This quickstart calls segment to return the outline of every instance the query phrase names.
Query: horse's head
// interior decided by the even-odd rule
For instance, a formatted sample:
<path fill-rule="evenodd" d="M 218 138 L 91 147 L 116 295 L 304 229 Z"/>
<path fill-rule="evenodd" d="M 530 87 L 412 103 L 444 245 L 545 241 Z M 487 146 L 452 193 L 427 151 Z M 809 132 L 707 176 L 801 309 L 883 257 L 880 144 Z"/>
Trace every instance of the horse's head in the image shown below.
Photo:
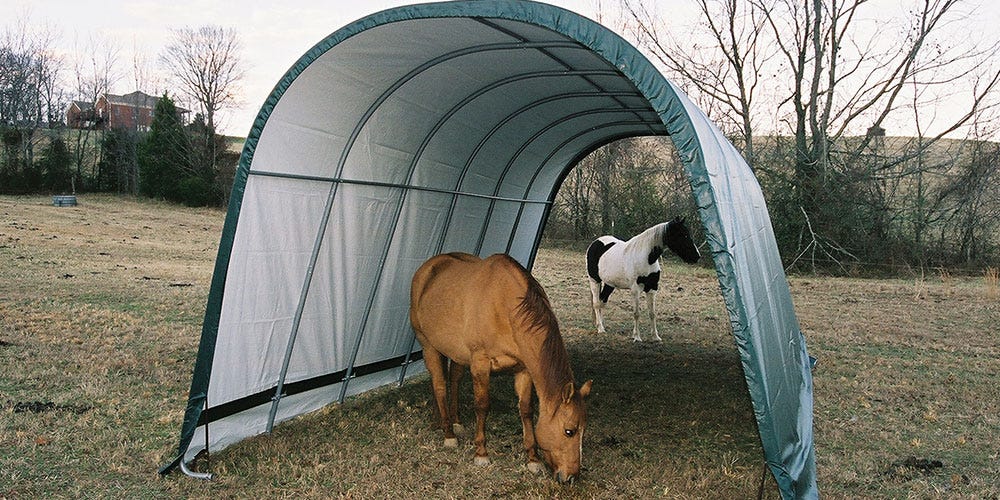
<path fill-rule="evenodd" d="M 663 237 L 665 245 L 686 263 L 692 264 L 698 261 L 700 257 L 700 253 L 692 239 L 689 231 L 685 224 L 684 218 L 678 216 L 669 222 Z"/>
<path fill-rule="evenodd" d="M 554 413 L 546 412 L 540 414 L 535 430 L 535 435 L 538 447 L 542 452 L 544 459 L 552 469 L 555 477 L 560 483 L 567 482 L 572 483 L 579 474 L 582 460 L 582 443 L 587 418 L 584 400 L 590 393 L 593 382 L 589 380 L 577 390 L 572 382 L 568 382 L 563 388 L 560 401 Z"/>

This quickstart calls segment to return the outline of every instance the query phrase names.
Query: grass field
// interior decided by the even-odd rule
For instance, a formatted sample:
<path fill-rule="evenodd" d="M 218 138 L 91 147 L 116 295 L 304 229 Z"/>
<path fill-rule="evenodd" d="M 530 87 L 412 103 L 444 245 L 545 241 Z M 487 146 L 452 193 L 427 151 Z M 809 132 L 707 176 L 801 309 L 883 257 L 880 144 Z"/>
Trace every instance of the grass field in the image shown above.
<path fill-rule="evenodd" d="M 762 453 L 745 385 L 713 269 L 669 263 L 661 283 L 659 320 L 663 343 L 630 342 L 631 314 L 624 294 L 615 293 L 605 315 L 610 334 L 598 336 L 591 327 L 588 291 L 580 264 L 583 249 L 542 248 L 534 272 L 550 295 L 579 381 L 594 378 L 582 480 L 570 487 L 527 474 L 520 449 L 520 428 L 509 374 L 493 378 L 493 400 L 487 432 L 493 463 L 485 468 L 472 465 L 472 443 L 463 438 L 457 451 L 440 448 L 441 435 L 431 427 L 428 378 L 420 377 L 398 389 L 381 389 L 280 425 L 273 434 L 250 439 L 211 455 L 212 482 L 194 480 L 177 473 L 161 478 L 155 471 L 175 453 L 224 211 L 86 194 L 76 208 L 54 208 L 47 197 L 0 197 L 0 498 L 661 498 L 756 498 L 762 475 Z M 939 274 L 889 280 L 791 277 L 795 306 L 812 355 L 820 359 L 815 369 L 815 432 L 820 493 L 827 498 L 999 498 L 1000 489 L 1000 292 L 989 276 L 960 277 Z M 471 421 L 471 386 L 462 407 L 465 421 Z M 767 478 L 764 498 L 778 498 L 772 479 Z"/>

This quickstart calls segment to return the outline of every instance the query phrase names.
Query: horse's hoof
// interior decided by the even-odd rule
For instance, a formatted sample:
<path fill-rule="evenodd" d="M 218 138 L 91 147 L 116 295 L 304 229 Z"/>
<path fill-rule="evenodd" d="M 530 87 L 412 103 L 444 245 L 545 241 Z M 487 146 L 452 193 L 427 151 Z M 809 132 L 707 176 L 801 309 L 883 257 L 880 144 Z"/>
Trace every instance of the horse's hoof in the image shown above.
<path fill-rule="evenodd" d="M 457 438 L 445 438 L 444 443 L 444 447 L 449 448 L 457 448 L 458 444 L 458 442 Z"/>
<path fill-rule="evenodd" d="M 486 456 L 475 456 L 474 460 L 474 464 L 478 466 L 486 466 L 490 464 L 490 459 Z"/>
<path fill-rule="evenodd" d="M 454 423 L 453 425 L 452 423 L 453 431 L 454 433 L 459 434 L 464 434 L 465 431 L 464 426 L 458 423 Z"/>
<path fill-rule="evenodd" d="M 632 338 L 633 342 L 642 342 L 641 338 L 637 337 Z"/>
<path fill-rule="evenodd" d="M 539 462 L 528 462 L 527 467 L 528 471 L 536 475 L 542 474 L 544 471 L 544 466 Z"/>

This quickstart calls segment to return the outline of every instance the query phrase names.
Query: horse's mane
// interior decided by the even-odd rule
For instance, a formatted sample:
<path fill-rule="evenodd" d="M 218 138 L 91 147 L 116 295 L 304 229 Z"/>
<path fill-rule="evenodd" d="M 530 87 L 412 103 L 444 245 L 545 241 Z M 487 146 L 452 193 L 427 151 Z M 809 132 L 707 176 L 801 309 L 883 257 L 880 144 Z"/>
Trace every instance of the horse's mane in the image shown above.
<path fill-rule="evenodd" d="M 643 231 L 630 239 L 626 243 L 627 248 L 626 252 L 632 252 L 636 253 L 641 252 L 646 259 L 648 264 L 653 264 L 662 254 L 664 250 L 663 246 L 664 236 L 667 232 L 671 222 L 657 224 Z"/>
<path fill-rule="evenodd" d="M 539 353 L 539 362 L 543 370 L 542 379 L 535 382 L 543 382 L 545 395 L 550 398 L 555 397 L 566 383 L 574 380 L 568 357 L 560 332 L 557 319 L 552 310 L 550 303 L 544 290 L 534 277 L 525 270 L 523 274 L 527 282 L 527 287 L 525 295 L 517 309 L 517 314 L 526 328 L 525 333 L 529 335 L 536 334 L 545 335 Z"/>

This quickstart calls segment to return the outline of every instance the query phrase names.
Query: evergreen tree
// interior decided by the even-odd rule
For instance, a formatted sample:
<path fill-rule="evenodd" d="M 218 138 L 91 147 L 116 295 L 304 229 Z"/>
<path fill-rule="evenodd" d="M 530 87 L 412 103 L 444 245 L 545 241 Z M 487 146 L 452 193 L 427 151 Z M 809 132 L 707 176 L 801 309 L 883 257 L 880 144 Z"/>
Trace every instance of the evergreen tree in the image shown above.
<path fill-rule="evenodd" d="M 21 194 L 25 192 L 25 184 L 22 166 L 21 153 L 22 134 L 18 129 L 0 124 L 0 144 L 2 148 L 0 152 L 0 192 L 7 194 Z"/>
<path fill-rule="evenodd" d="M 140 144 L 138 159 L 140 174 L 140 192 L 148 196 L 182 202 L 185 201 L 182 184 L 190 175 L 187 167 L 190 148 L 188 137 L 180 120 L 175 104 L 165 93 L 157 102 L 149 132 Z"/>
<path fill-rule="evenodd" d="M 52 138 L 42 152 L 42 158 L 38 161 L 36 169 L 42 176 L 43 187 L 53 192 L 68 193 L 75 191 L 75 185 L 71 168 L 72 156 L 64 140 L 60 138 Z"/>
<path fill-rule="evenodd" d="M 219 204 L 224 198 L 224 193 L 216 178 L 219 172 L 219 166 L 228 162 L 225 138 L 215 133 L 214 129 L 206 123 L 204 115 L 198 113 L 187 127 L 191 143 L 191 150 L 190 163 L 194 178 L 188 179 L 186 184 L 192 189 L 187 203 L 200 205 Z M 200 194 L 204 196 L 199 199 L 196 195 Z"/>
<path fill-rule="evenodd" d="M 129 194 L 138 194 L 139 184 L 138 159 L 137 155 L 138 139 L 135 133 L 122 128 L 117 128 L 105 132 L 101 144 L 101 159 L 98 165 L 97 190 Z"/>

